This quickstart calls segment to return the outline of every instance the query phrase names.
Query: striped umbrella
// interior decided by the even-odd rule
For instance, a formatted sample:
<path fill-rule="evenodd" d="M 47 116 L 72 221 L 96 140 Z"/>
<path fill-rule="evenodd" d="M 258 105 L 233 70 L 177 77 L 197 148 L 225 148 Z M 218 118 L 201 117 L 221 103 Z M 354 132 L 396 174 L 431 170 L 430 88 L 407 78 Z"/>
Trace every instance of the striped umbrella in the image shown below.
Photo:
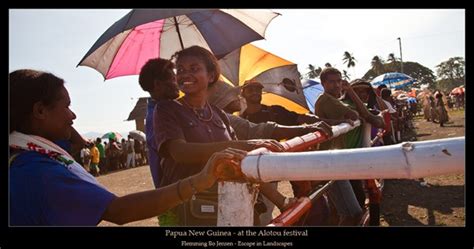
<path fill-rule="evenodd" d="M 405 74 L 396 72 L 390 72 L 392 73 L 387 73 L 380 75 L 375 78 L 370 82 L 373 87 L 376 88 L 380 85 L 385 84 L 388 88 L 393 89 L 400 89 L 404 87 L 405 86 L 410 85 L 416 82 L 416 79 L 413 78 Z"/>
<path fill-rule="evenodd" d="M 247 44 L 233 51 L 218 61 L 221 68 L 221 73 L 225 81 L 229 82 L 235 86 L 242 86 L 248 80 L 256 80 L 264 86 L 263 90 L 262 101 L 263 104 L 272 105 L 278 104 L 290 110 L 301 113 L 307 113 L 308 107 L 302 89 L 299 72 L 296 64 L 255 46 L 251 44 Z"/>
<path fill-rule="evenodd" d="M 138 75 L 143 65 L 151 58 L 169 58 L 176 52 L 190 46 L 197 45 L 210 50 L 217 58 L 221 58 L 230 52 L 252 41 L 263 39 L 266 28 L 273 18 L 280 14 L 265 10 L 232 9 L 228 10 L 220 9 L 137 9 L 130 12 L 110 27 L 95 43 L 81 60 L 78 65 L 90 67 L 100 72 L 105 80 L 126 75 Z"/>

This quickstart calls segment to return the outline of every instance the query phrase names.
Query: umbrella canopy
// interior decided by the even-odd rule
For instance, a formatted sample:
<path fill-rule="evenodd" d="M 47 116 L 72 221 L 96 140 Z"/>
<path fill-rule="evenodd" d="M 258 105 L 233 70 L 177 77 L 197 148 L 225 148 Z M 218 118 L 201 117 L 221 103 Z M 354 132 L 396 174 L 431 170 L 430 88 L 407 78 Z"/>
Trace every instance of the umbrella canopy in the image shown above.
<path fill-rule="evenodd" d="M 137 130 L 133 130 L 129 132 L 129 134 L 133 139 L 138 140 L 144 142 L 146 141 L 146 136 L 144 132 Z"/>
<path fill-rule="evenodd" d="M 109 139 L 113 139 L 117 141 L 118 141 L 122 139 L 122 135 L 120 133 L 116 132 L 108 132 L 104 134 L 101 138 L 105 138 L 111 140 Z"/>
<path fill-rule="evenodd" d="M 465 91 L 464 87 L 455 87 L 451 92 L 452 95 L 460 95 L 465 92 Z"/>
<path fill-rule="evenodd" d="M 315 104 L 320 95 L 324 92 L 324 88 L 322 87 L 321 83 L 314 80 L 308 79 L 304 79 L 302 82 L 303 90 L 306 100 L 308 106 L 311 112 L 314 113 L 314 110 Z"/>
<path fill-rule="evenodd" d="M 384 84 L 390 89 L 399 89 L 404 87 L 405 86 L 410 85 L 416 82 L 416 80 L 409 76 L 405 74 L 396 72 L 391 72 L 393 73 L 387 73 L 380 75 L 375 78 L 370 82 L 373 87 L 376 88 L 380 85 Z"/>
<path fill-rule="evenodd" d="M 248 80 L 255 80 L 259 82 L 264 86 L 262 98 L 262 103 L 270 105 L 275 104 L 281 105 L 288 109 L 304 113 L 308 111 L 308 107 L 303 93 L 298 70 L 296 64 L 255 46 L 251 44 L 247 44 L 230 53 L 221 59 L 219 61 L 222 76 L 234 85 L 239 86 L 243 85 Z"/>
<path fill-rule="evenodd" d="M 271 11 L 259 10 L 247 10 L 233 9 L 229 10 L 219 9 L 140 9 L 131 11 L 115 23 L 99 38 L 77 65 L 88 66 L 98 71 L 103 75 L 104 80 L 126 75 L 138 75 L 142 67 L 150 58 L 169 58 L 176 52 L 190 46 L 197 45 L 210 50 L 217 58 L 221 58 L 228 53 L 247 43 L 264 38 L 266 27 L 279 14 Z"/>

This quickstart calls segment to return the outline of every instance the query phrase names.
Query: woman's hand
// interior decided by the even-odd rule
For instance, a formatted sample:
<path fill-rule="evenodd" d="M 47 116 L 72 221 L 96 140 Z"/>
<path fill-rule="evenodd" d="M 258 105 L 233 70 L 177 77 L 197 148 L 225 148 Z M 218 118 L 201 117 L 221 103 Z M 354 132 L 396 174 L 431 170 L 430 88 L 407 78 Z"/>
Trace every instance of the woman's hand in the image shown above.
<path fill-rule="evenodd" d="M 250 150 L 252 150 L 263 147 L 273 152 L 281 152 L 285 150 L 285 148 L 277 141 L 273 139 L 255 139 L 253 140 L 248 140 L 246 141 L 250 152 Z"/>
<path fill-rule="evenodd" d="M 209 159 L 207 163 L 201 172 L 197 176 L 197 185 L 202 186 L 202 190 L 209 188 L 217 181 L 220 180 L 224 181 L 227 180 L 243 180 L 245 177 L 241 170 L 240 166 L 240 162 L 247 154 L 247 152 L 242 150 L 232 148 L 228 148 L 222 151 L 214 153 Z"/>
<path fill-rule="evenodd" d="M 346 80 L 341 80 L 341 84 L 342 90 L 347 91 L 350 89 L 352 89 L 349 82 Z"/>

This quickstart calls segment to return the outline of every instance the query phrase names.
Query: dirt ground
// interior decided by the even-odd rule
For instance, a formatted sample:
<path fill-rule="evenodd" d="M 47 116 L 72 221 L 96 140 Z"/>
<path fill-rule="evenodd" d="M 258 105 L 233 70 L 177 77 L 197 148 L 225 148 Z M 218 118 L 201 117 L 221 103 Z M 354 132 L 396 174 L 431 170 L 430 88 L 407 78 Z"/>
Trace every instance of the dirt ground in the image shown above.
<path fill-rule="evenodd" d="M 381 207 L 381 226 L 465 226 L 465 179 L 464 174 L 458 174 L 424 178 L 429 186 L 425 187 L 421 186 L 419 181 L 413 180 L 385 180 L 385 185 Z M 98 177 L 98 181 L 112 192 L 120 196 L 135 192 L 154 189 L 148 165 L 115 172 Z M 450 121 L 445 127 L 441 127 L 437 124 L 425 121 L 421 116 L 417 116 L 414 123 L 416 130 L 416 140 L 419 141 L 461 136 L 465 136 L 465 119 L 464 110 L 459 111 L 449 111 Z M 126 224 L 125 226 L 158 226 L 158 219 L 154 217 L 149 219 Z M 290 196 L 292 191 L 288 182 L 281 182 L 277 188 L 285 195 Z M 112 223 L 102 221 L 98 226 L 117 226 Z M 279 212 L 275 209 L 272 215 L 276 216 Z"/>
<path fill-rule="evenodd" d="M 465 226 L 465 174 L 455 174 L 424 178 L 428 185 L 427 187 L 421 186 L 419 181 L 415 180 L 385 180 L 385 185 L 381 207 L 381 226 Z M 464 110 L 449 112 L 450 120 L 444 127 L 439 127 L 439 124 L 425 121 L 422 116 L 417 116 L 414 123 L 416 130 L 416 140 L 419 141 L 464 136 L 465 134 L 465 119 Z"/>

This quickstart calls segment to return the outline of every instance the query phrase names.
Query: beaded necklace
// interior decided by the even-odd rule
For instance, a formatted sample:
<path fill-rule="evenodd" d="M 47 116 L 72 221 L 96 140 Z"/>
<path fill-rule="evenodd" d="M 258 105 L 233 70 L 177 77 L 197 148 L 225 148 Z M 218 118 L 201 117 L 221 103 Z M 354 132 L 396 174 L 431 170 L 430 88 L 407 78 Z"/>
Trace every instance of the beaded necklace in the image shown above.
<path fill-rule="evenodd" d="M 186 101 L 184 97 L 182 99 L 184 104 L 189 108 L 192 110 L 199 120 L 206 122 L 208 122 L 212 120 L 213 118 L 213 113 L 211 108 L 208 102 L 206 100 L 206 102 L 205 108 L 204 108 L 202 109 L 193 107 Z M 206 119 L 204 116 L 206 107 L 209 112 L 210 112 L 210 117 Z"/>

